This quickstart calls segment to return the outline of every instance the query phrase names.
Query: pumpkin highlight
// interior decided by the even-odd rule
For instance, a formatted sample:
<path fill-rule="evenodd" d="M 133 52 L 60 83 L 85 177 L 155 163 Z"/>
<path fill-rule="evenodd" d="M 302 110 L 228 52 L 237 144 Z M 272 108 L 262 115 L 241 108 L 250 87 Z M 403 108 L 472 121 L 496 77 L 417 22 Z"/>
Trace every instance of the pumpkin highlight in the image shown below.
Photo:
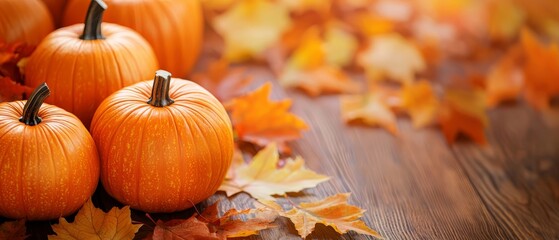
<path fill-rule="evenodd" d="M 106 99 L 99 107 L 92 121 L 91 132 L 98 146 L 101 162 L 101 182 L 108 193 L 123 204 L 148 212 L 173 212 L 188 208 L 214 194 L 221 184 L 230 165 L 234 146 L 232 128 L 229 118 L 224 108 L 216 98 L 197 84 L 187 80 L 172 78 L 169 72 L 159 70 L 153 81 L 141 82 L 118 91 Z"/>
<path fill-rule="evenodd" d="M 43 104 L 44 99 L 49 96 L 50 92 L 46 84 L 42 84 L 33 92 L 28 101 L 21 101 L 0 103 L 0 150 L 0 156 L 3 156 L 0 162 L 0 216 L 16 219 L 41 220 L 55 219 L 71 214 L 80 208 L 93 193 L 97 185 L 99 176 L 99 160 L 94 141 L 87 130 L 75 116 L 60 108 L 47 104 Z"/>
<path fill-rule="evenodd" d="M 115 24 L 101 23 L 106 4 L 100 0 L 93 0 L 90 5 L 85 23 L 62 28 L 50 34 L 44 39 L 31 56 L 26 67 L 26 82 L 32 86 L 47 81 L 55 95 L 47 101 L 75 114 L 83 122 L 85 126 L 89 127 L 91 119 L 98 105 L 108 96 L 117 90 L 137 82 L 141 79 L 149 79 L 158 66 L 155 55 L 151 47 L 140 35 L 129 29 Z"/>
<path fill-rule="evenodd" d="M 42 39 L 54 30 L 53 20 L 52 20 L 47 8 L 40 0 L 0 0 L 0 42 L 10 43 L 15 42 L 24 42 L 33 45 L 39 44 Z"/>

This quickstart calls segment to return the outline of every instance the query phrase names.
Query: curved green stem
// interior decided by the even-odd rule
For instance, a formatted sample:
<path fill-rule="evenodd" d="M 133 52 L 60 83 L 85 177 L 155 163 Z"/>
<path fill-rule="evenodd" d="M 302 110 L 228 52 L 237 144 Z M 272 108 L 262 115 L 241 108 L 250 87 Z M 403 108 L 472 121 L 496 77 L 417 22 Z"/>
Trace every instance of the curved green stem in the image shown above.
<path fill-rule="evenodd" d="M 104 11 L 107 9 L 106 3 L 101 0 L 92 0 L 89 6 L 86 16 L 84 29 L 83 34 L 79 37 L 84 40 L 89 40 L 104 39 L 101 30 L 101 25 Z"/>
<path fill-rule="evenodd" d="M 38 112 L 44 101 L 50 94 L 50 90 L 45 82 L 36 88 L 30 96 L 26 103 L 24 107 L 22 116 L 19 120 L 27 125 L 32 126 L 39 124 L 43 120 L 38 116 Z"/>
<path fill-rule="evenodd" d="M 164 70 L 157 70 L 154 80 L 150 99 L 146 102 L 149 104 L 156 107 L 164 107 L 174 103 L 174 100 L 170 99 L 169 92 L 171 77 L 171 73 Z"/>

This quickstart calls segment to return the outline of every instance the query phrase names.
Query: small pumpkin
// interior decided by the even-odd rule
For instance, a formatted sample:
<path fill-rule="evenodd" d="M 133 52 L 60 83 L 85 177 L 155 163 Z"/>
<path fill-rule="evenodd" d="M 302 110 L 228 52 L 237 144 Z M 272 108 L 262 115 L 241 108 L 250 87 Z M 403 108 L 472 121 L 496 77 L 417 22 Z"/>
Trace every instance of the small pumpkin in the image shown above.
<path fill-rule="evenodd" d="M 27 101 L 20 101 L 0 103 L 0 154 L 2 158 L 0 162 L 0 216 L 17 219 L 40 220 L 56 219 L 71 214 L 81 207 L 92 195 L 97 185 L 99 176 L 99 162 L 97 150 L 94 142 L 88 131 L 74 115 L 53 105 L 43 104 L 44 99 L 51 93 L 45 83 L 36 88 Z"/>
<path fill-rule="evenodd" d="M 185 80 L 172 78 L 168 71 L 158 70 L 153 81 L 141 82 L 118 91 L 106 99 L 99 107 L 95 114 L 91 128 L 92 135 L 97 144 L 101 161 L 101 182 L 108 193 L 122 203 L 147 212 L 171 212 L 186 209 L 214 194 L 222 182 L 231 162 L 234 144 L 231 124 L 225 109 L 217 99 L 207 91 L 195 83 Z"/>
<path fill-rule="evenodd" d="M 185 77 L 190 71 L 198 58 L 201 48 L 204 28 L 202 11 L 199 0 L 147 0 L 137 1 L 105 0 L 109 7 L 109 9 L 105 15 L 105 21 L 118 24 L 132 28 L 142 35 L 152 46 L 158 58 L 161 68 L 165 69 L 171 72 L 176 76 Z M 83 22 L 82 18 L 83 14 L 87 8 L 88 0 L 73 0 L 68 3 L 63 20 L 63 25 L 68 25 Z"/>
<path fill-rule="evenodd" d="M 41 0 L 44 2 L 48 9 L 53 19 L 55 26 L 60 26 L 64 12 L 67 0 Z"/>
<path fill-rule="evenodd" d="M 75 114 L 88 128 L 95 110 L 102 100 L 117 90 L 137 82 L 141 79 L 149 79 L 158 66 L 154 52 L 147 42 L 138 34 L 130 29 L 115 24 L 105 23 L 101 25 L 103 13 L 107 6 L 102 0 L 92 0 L 88 11 L 85 24 L 79 24 L 59 29 L 49 35 L 44 39 L 31 56 L 26 66 L 26 82 L 32 86 L 45 81 L 51 86 L 52 91 L 57 93 L 46 101 L 63 108 Z"/>
<path fill-rule="evenodd" d="M 39 0 L 0 0 L 0 42 L 6 42 L 8 43 L 21 41 L 32 45 L 36 45 L 47 35 L 54 30 L 53 22 L 49 13 L 45 5 Z"/>

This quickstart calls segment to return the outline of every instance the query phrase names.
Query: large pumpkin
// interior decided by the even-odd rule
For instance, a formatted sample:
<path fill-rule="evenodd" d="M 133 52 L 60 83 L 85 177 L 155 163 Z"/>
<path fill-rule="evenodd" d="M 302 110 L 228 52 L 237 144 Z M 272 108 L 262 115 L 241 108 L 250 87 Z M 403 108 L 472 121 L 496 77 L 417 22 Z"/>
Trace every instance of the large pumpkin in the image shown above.
<path fill-rule="evenodd" d="M 34 45 L 38 44 L 44 37 L 54 30 L 53 22 L 49 13 L 45 5 L 39 0 L 0 0 L 0 42 L 5 42 L 9 43 L 19 41 L 28 43 Z"/>
<path fill-rule="evenodd" d="M 105 16 L 105 21 L 118 24 L 132 28 L 141 34 L 152 46 L 158 58 L 161 67 L 171 72 L 176 76 L 184 77 L 189 73 L 196 61 L 201 49 L 203 30 L 203 19 L 202 12 L 199 0 L 136 0 L 132 1 L 114 0 L 106 0 L 109 8 Z M 68 3 L 62 24 L 66 25 L 78 23 L 83 21 L 82 17 L 90 0 L 72 0 Z"/>
<path fill-rule="evenodd" d="M 74 113 L 81 119 L 85 126 L 89 127 L 91 119 L 98 105 L 108 96 L 117 90 L 140 81 L 137 79 L 149 79 L 158 67 L 157 61 L 153 51 L 147 42 L 138 34 L 130 29 L 115 24 L 103 23 L 101 28 L 102 15 L 106 7 L 102 0 L 93 0 L 90 5 L 85 24 L 78 24 L 57 30 L 46 37 L 31 56 L 26 66 L 26 80 L 29 85 L 33 86 L 45 81 L 51 86 L 54 96 L 46 101 Z"/>
<path fill-rule="evenodd" d="M 53 19 L 55 25 L 58 26 L 61 24 L 62 19 L 67 0 L 42 0 L 45 4 L 50 12 Z"/>
<path fill-rule="evenodd" d="M 153 81 L 141 82 L 123 89 L 108 97 L 99 107 L 95 114 L 91 128 L 91 132 L 97 144 L 101 161 L 101 181 L 107 192 L 122 203 L 147 212 L 171 212 L 186 209 L 214 194 L 222 182 L 231 162 L 234 144 L 231 124 L 227 114 L 220 102 L 207 91 L 195 83 L 186 80 L 171 78 L 169 72 L 158 70 Z"/>
<path fill-rule="evenodd" d="M 87 130 L 75 116 L 68 112 L 55 106 L 43 104 L 43 100 L 50 94 L 47 84 L 43 84 L 36 89 L 27 101 L 5 102 L 0 104 L 0 172 L 0 216 L 17 219 L 40 220 L 54 219 L 71 214 L 81 207 L 93 193 L 97 185 L 99 176 L 99 160 L 94 141 Z"/>

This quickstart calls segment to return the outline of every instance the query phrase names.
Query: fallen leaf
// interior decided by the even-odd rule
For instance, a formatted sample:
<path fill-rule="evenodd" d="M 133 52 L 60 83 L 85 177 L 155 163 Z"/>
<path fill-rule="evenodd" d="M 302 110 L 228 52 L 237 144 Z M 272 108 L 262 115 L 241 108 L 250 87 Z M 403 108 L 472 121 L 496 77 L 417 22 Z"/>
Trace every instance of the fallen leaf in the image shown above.
<path fill-rule="evenodd" d="M 252 78 L 246 75 L 246 68 L 236 68 L 230 69 L 230 63 L 224 58 L 210 62 L 206 71 L 197 73 L 192 76 L 192 80 L 211 92 L 216 98 L 222 102 L 226 102 L 229 100 L 242 94 L 244 89 L 252 82 Z"/>
<path fill-rule="evenodd" d="M 381 34 L 385 34 L 394 31 L 394 23 L 390 20 L 372 13 L 368 12 L 360 12 L 350 16 L 347 21 L 354 28 L 356 32 L 365 37 L 370 37 L 375 36 Z"/>
<path fill-rule="evenodd" d="M 492 39 L 498 41 L 507 41 L 517 36 L 521 28 L 524 24 L 525 18 L 525 14 L 523 10 L 512 1 L 507 1 L 491 0 L 493 1 L 488 1 L 488 5 L 487 9 L 488 13 L 488 20 L 489 34 Z"/>
<path fill-rule="evenodd" d="M 426 65 L 421 53 L 415 45 L 401 36 L 396 34 L 386 34 L 371 38 L 369 42 L 369 46 L 359 54 L 357 61 L 359 65 L 365 69 L 367 77 L 373 81 L 379 81 L 386 78 L 403 83 L 410 83 L 415 79 L 415 74 L 425 70 Z"/>
<path fill-rule="evenodd" d="M 23 94 L 31 94 L 34 89 L 20 84 L 14 81 L 9 77 L 1 77 L 0 75 L 0 102 L 20 100 L 23 98 Z"/>
<path fill-rule="evenodd" d="M 473 140 L 477 143 L 483 145 L 487 143 L 485 136 L 484 129 L 488 126 L 489 121 L 485 112 L 486 100 L 484 92 L 480 90 L 448 89 L 445 94 L 445 99 L 442 105 L 439 117 L 439 123 L 443 133 L 449 143 L 454 143 L 459 134 L 463 134 Z"/>
<path fill-rule="evenodd" d="M 132 224 L 130 209 L 128 205 L 121 209 L 114 207 L 107 213 L 104 212 L 100 209 L 96 208 L 90 200 L 88 200 L 77 213 L 73 223 L 68 223 L 65 218 L 59 218 L 59 224 L 52 225 L 52 228 L 56 235 L 49 235 L 49 239 L 56 240 L 56 239 L 65 240 L 90 239 L 133 239 L 136 233 L 143 224 Z"/>
<path fill-rule="evenodd" d="M 322 44 L 325 54 L 325 64 L 331 65 L 339 67 L 343 67 L 347 66 L 352 63 L 358 46 L 358 41 L 354 35 L 343 28 L 341 23 L 330 23 L 326 29 L 324 35 L 324 40 Z"/>
<path fill-rule="evenodd" d="M 0 224 L 0 239 L 19 240 L 24 240 L 26 237 L 26 231 L 25 220 L 18 220 L 16 221 L 11 221 Z"/>
<path fill-rule="evenodd" d="M 239 139 L 244 141 L 253 143 L 261 146 L 265 146 L 272 142 L 276 142 L 281 145 L 288 141 L 296 139 L 301 137 L 301 131 L 308 129 L 306 123 L 298 117 L 288 111 L 292 103 L 290 99 L 281 100 L 276 102 L 269 100 L 272 85 L 267 83 L 261 87 L 243 96 L 234 99 L 226 106 L 230 110 L 233 127 Z"/>
<path fill-rule="evenodd" d="M 238 62 L 255 58 L 259 56 L 268 48 L 280 39 L 282 33 L 289 27 L 290 23 L 289 12 L 287 8 L 277 3 L 265 0 L 244 0 L 238 2 L 223 14 L 214 18 L 212 24 L 214 28 L 225 40 L 225 58 L 233 62 Z"/>
<path fill-rule="evenodd" d="M 211 233 L 206 223 L 202 222 L 195 217 L 192 217 L 187 219 L 181 220 L 176 219 L 165 222 L 158 220 L 154 229 L 152 236 L 147 239 L 160 240 L 198 240 L 196 239 L 205 240 L 203 239 L 212 240 L 217 240 L 219 239 L 215 233 Z"/>
<path fill-rule="evenodd" d="M 398 134 L 398 130 L 396 124 L 396 117 L 391 108 L 391 101 L 400 101 L 392 99 L 397 95 L 383 88 L 375 88 L 364 94 L 343 96 L 340 98 L 341 114 L 343 120 L 347 123 L 361 123 L 374 126 L 380 126 L 386 129 L 393 134 Z"/>
<path fill-rule="evenodd" d="M 411 117 L 414 127 L 418 128 L 426 126 L 434 122 L 437 116 L 440 104 L 430 83 L 426 81 L 420 81 L 420 82 L 404 85 L 401 94 L 401 99 L 402 107 Z"/>
<path fill-rule="evenodd" d="M 523 30 L 521 38 L 521 42 L 525 57 L 525 61 L 523 66 L 525 87 L 524 90 L 524 95 L 528 103 L 541 110 L 545 110 L 549 108 L 551 98 L 555 96 L 559 95 L 559 48 L 557 44 L 551 44 L 548 48 L 539 42 L 533 34 L 527 30 Z"/>
<path fill-rule="evenodd" d="M 231 179 L 226 178 L 218 190 L 225 191 L 229 197 L 240 192 L 246 192 L 256 199 L 271 200 L 273 199 L 272 195 L 282 195 L 288 192 L 298 192 L 306 188 L 316 187 L 314 186 L 329 179 L 327 176 L 318 174 L 304 167 L 304 160 L 300 157 L 287 160 L 284 166 L 280 168 L 277 167 L 279 159 L 278 149 L 276 144 L 272 143 L 255 155 L 249 164 L 245 164 L 235 169 L 235 177 Z"/>
<path fill-rule="evenodd" d="M 331 7 L 332 1 L 326 0 L 279 0 L 279 4 L 280 3 L 285 6 L 291 11 L 295 13 L 302 13 L 306 11 L 314 11 L 322 13 L 325 13 L 329 11 Z"/>
<path fill-rule="evenodd" d="M 485 87 L 487 99 L 487 103 L 489 107 L 494 107 L 503 102 L 517 99 L 521 92 L 524 85 L 524 79 L 521 62 L 522 52 L 520 47 L 512 47 L 490 69 L 486 80 Z"/>
<path fill-rule="evenodd" d="M 337 194 L 315 202 L 304 202 L 294 206 L 289 211 L 285 211 L 281 206 L 274 202 L 270 201 L 262 201 L 264 205 L 268 206 L 279 213 L 280 216 L 287 217 L 292 221 L 300 236 L 305 238 L 314 231 L 316 224 L 321 224 L 332 227 L 336 231 L 341 234 L 347 233 L 349 230 L 362 234 L 373 236 L 377 238 L 383 238 L 379 233 L 369 228 L 363 221 L 358 219 L 362 217 L 365 210 L 353 205 L 348 204 L 349 193 Z"/>

